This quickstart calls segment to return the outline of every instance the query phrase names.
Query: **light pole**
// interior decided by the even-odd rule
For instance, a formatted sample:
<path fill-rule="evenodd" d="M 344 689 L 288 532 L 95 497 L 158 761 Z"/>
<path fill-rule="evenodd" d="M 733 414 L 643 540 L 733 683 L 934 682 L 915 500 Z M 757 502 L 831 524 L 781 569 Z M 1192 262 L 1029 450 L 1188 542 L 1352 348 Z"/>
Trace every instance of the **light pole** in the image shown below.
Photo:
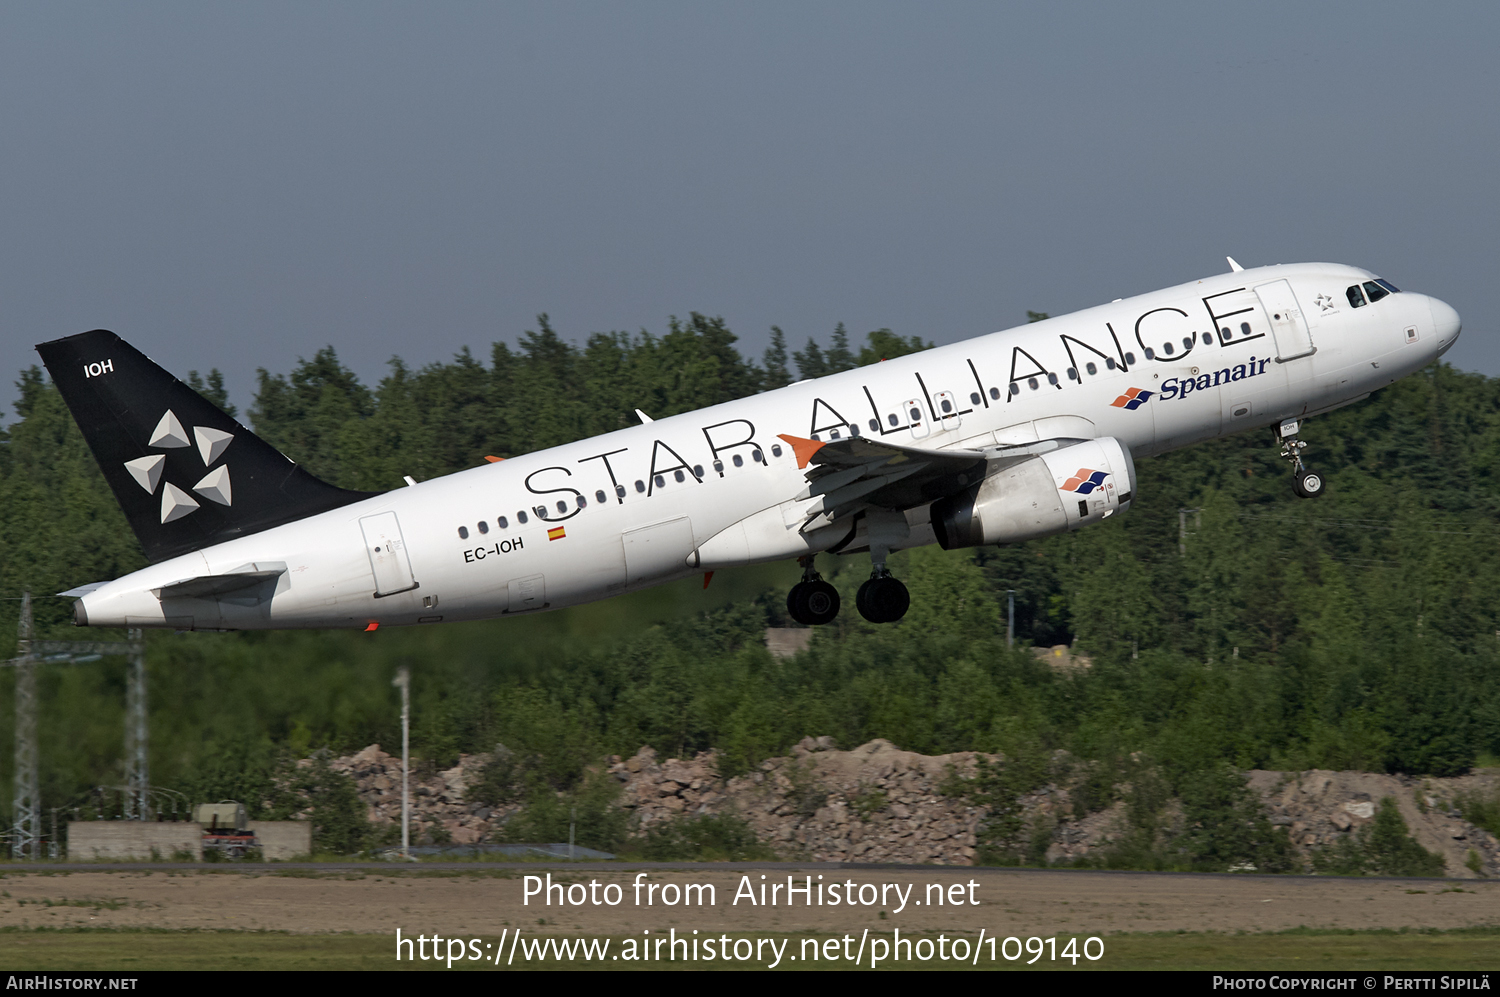
<path fill-rule="evenodd" d="M 402 666 L 398 670 L 392 684 L 400 689 L 402 698 L 401 720 L 402 734 L 402 806 L 401 815 L 402 837 L 402 859 L 410 862 L 409 843 L 409 822 L 410 810 L 409 787 L 409 727 L 410 705 L 409 701 L 410 683 L 410 673 L 408 667 Z"/>

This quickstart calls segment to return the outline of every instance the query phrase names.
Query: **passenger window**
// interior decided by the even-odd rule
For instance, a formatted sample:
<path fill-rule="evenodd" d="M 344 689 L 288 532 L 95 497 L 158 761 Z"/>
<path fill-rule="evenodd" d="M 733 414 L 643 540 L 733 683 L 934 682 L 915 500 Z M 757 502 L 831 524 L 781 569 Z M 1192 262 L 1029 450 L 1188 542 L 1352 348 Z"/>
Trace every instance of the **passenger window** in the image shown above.
<path fill-rule="evenodd" d="M 1030 377 L 1027 382 L 1030 389 L 1034 391 L 1039 389 L 1039 383 L 1036 377 Z"/>
<path fill-rule="evenodd" d="M 859 437 L 861 434 L 860 428 L 855 424 L 850 424 L 849 429 L 851 437 Z"/>
<path fill-rule="evenodd" d="M 635 483 L 635 488 L 638 493 L 644 493 L 646 490 L 646 486 L 644 480 L 637 479 Z"/>
<path fill-rule="evenodd" d="M 777 444 L 772 446 L 772 453 L 774 457 L 780 457 L 782 454 L 782 450 L 781 445 Z M 873 420 L 871 420 L 872 424 L 872 429 L 878 429 L 878 424 Z"/>
<path fill-rule="evenodd" d="M 664 476 L 659 474 L 654 476 L 654 483 L 657 488 L 663 488 L 665 485 L 665 481 Z"/>
<path fill-rule="evenodd" d="M 577 508 L 581 510 L 587 506 L 587 499 L 581 495 L 577 495 L 576 502 Z"/>
<path fill-rule="evenodd" d="M 517 516 L 518 523 L 525 524 L 528 522 L 528 517 L 526 512 L 524 510 L 518 511 Z"/>
<path fill-rule="evenodd" d="M 1150 348 L 1145 348 L 1144 353 L 1147 360 L 1152 360 L 1155 356 L 1154 351 Z"/>
<path fill-rule="evenodd" d="M 1092 362 L 1088 362 L 1085 367 L 1086 371 L 1092 376 L 1097 374 L 1098 370 L 1096 364 Z"/>
<path fill-rule="evenodd" d="M 840 431 L 836 429 L 829 432 L 830 440 L 837 440 L 841 438 Z"/>
<path fill-rule="evenodd" d="M 721 460 L 715 459 L 713 462 L 713 469 L 718 473 L 722 474 L 725 466 Z"/>
<path fill-rule="evenodd" d="M 625 486 L 617 484 L 615 488 L 617 497 L 623 499 L 627 494 Z"/>
<path fill-rule="evenodd" d="M 971 400 L 971 404 L 976 405 L 982 404 L 982 396 L 977 392 L 972 392 L 970 396 Z"/>
<path fill-rule="evenodd" d="M 943 399 L 940 407 L 945 414 L 951 413 L 953 410 L 953 406 L 950 400 L 946 399 Z"/>
<path fill-rule="evenodd" d="M 915 407 L 910 409 L 909 414 L 911 420 L 915 422 L 920 421 L 921 417 L 921 413 L 919 409 Z"/>
<path fill-rule="evenodd" d="M 989 393 L 992 400 L 999 400 L 1000 396 L 999 388 L 993 387 L 989 389 Z"/>
<path fill-rule="evenodd" d="M 489 530 L 487 523 L 484 521 L 480 521 L 477 525 L 480 534 L 487 534 Z"/>
<path fill-rule="evenodd" d="M 1203 333 L 1202 338 L 1204 345 L 1212 345 L 1212 336 L 1208 333 Z"/>
<path fill-rule="evenodd" d="M 752 452 L 752 458 L 755 462 L 764 463 L 764 458 L 763 453 L 757 449 Z"/>
<path fill-rule="evenodd" d="M 468 539 L 469 533 L 466 526 L 460 526 L 458 529 L 458 534 L 461 539 Z"/>
<path fill-rule="evenodd" d="M 1370 282 L 1366 282 L 1363 286 L 1370 302 L 1373 303 L 1390 294 L 1386 289 L 1375 282 Z"/>
<path fill-rule="evenodd" d="M 679 469 L 674 472 L 674 480 L 679 483 L 683 483 L 685 480 L 685 475 L 683 470 Z"/>
<path fill-rule="evenodd" d="M 1132 351 L 1125 354 L 1125 361 L 1127 365 L 1133 365 L 1137 362 L 1135 356 Z M 1107 361 L 1111 367 L 1113 366 L 1112 361 Z"/>
<path fill-rule="evenodd" d="M 1013 396 L 1020 394 L 1020 385 L 1016 382 L 1011 382 L 1009 386 L 1009 394 Z"/>
<path fill-rule="evenodd" d="M 1349 286 L 1346 290 L 1346 296 L 1351 307 L 1358 308 L 1366 304 L 1361 287 L 1358 284 Z"/>
<path fill-rule="evenodd" d="M 732 457 L 732 461 L 735 467 L 743 467 L 743 459 L 741 455 L 737 454 Z"/>
<path fill-rule="evenodd" d="M 1194 345 L 1194 339 L 1191 337 L 1184 337 L 1183 344 L 1184 351 L 1190 351 Z"/>
<path fill-rule="evenodd" d="M 1170 343 L 1164 343 L 1163 348 L 1164 354 L 1170 357 L 1174 354 L 1174 346 Z"/>
<path fill-rule="evenodd" d="M 879 431 L 879 421 L 873 418 L 868 421 L 870 431 Z M 773 454 L 779 456 L 778 447 L 773 447 Z"/>
<path fill-rule="evenodd" d="M 559 500 L 556 504 L 557 510 L 560 514 L 565 514 L 567 511 L 567 507 L 564 501 Z"/>
<path fill-rule="evenodd" d="M 1067 369 L 1067 375 L 1070 380 L 1078 380 L 1079 375 L 1076 368 L 1071 367 Z"/>
<path fill-rule="evenodd" d="M 546 507 L 542 505 L 540 505 L 533 507 L 538 518 L 545 520 L 547 517 L 547 511 Z"/>
<path fill-rule="evenodd" d="M 1056 374 L 1048 372 L 1047 376 L 1047 380 L 1050 385 L 1056 386 L 1058 383 L 1058 378 Z"/>
<path fill-rule="evenodd" d="M 1250 336 L 1252 331 L 1248 322 L 1242 322 L 1240 325 L 1240 330 L 1243 336 Z"/>
<path fill-rule="evenodd" d="M 602 504 L 606 502 L 606 493 L 602 490 L 596 490 L 596 501 Z"/>
<path fill-rule="evenodd" d="M 502 515 L 503 516 L 498 517 L 497 522 L 500 529 L 508 529 L 508 518 Z"/>

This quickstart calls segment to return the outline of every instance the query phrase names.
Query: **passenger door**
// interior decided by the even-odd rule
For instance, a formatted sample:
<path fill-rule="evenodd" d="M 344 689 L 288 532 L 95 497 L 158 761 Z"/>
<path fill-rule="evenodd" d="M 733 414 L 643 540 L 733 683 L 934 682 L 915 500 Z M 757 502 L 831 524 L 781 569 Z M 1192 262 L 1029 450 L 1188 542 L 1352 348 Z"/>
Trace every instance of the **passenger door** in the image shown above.
<path fill-rule="evenodd" d="M 1268 318 L 1276 344 L 1278 362 L 1285 362 L 1312 355 L 1316 350 L 1306 318 L 1288 281 L 1281 280 L 1257 286 L 1254 290 Z"/>
<path fill-rule="evenodd" d="M 361 518 L 360 523 L 376 585 L 375 597 L 379 598 L 417 588 L 397 518 L 393 511 Z"/>

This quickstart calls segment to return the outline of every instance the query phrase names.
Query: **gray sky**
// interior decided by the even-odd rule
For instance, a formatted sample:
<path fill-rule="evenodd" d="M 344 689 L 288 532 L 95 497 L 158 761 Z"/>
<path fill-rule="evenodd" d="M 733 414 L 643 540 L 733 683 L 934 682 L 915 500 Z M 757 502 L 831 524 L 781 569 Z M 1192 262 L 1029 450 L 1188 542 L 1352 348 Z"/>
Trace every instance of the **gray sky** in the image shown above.
<path fill-rule="evenodd" d="M 796 346 L 844 321 L 855 334 L 882 326 L 947 343 L 1020 323 L 1028 307 L 1057 314 L 1221 271 L 1228 253 L 1246 265 L 1328 259 L 1370 267 L 1403 287 L 1444 297 L 1465 317 L 1465 334 L 1448 358 L 1459 367 L 1500 375 L 1500 345 L 1482 305 L 1496 265 L 1500 4 L 770 3 L 12 3 L 0 7 L 0 399 L 41 340 L 110 327 L 176 373 L 220 367 L 239 406 L 249 404 L 256 366 L 282 372 L 326 343 L 371 383 L 394 353 L 417 366 L 520 334 L 544 310 L 568 338 L 615 329 L 663 331 L 668 314 L 721 314 L 755 355 L 778 323 Z"/>

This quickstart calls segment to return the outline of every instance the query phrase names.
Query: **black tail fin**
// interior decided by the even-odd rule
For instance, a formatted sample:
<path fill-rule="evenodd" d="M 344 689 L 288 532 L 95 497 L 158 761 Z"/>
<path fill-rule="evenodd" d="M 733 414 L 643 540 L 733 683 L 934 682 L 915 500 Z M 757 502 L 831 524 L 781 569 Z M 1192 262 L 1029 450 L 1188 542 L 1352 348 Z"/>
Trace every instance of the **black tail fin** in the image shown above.
<path fill-rule="evenodd" d="M 352 503 L 375 494 L 341 489 L 314 477 L 110 331 L 96 330 L 36 346 L 151 562 L 155 562 Z"/>

